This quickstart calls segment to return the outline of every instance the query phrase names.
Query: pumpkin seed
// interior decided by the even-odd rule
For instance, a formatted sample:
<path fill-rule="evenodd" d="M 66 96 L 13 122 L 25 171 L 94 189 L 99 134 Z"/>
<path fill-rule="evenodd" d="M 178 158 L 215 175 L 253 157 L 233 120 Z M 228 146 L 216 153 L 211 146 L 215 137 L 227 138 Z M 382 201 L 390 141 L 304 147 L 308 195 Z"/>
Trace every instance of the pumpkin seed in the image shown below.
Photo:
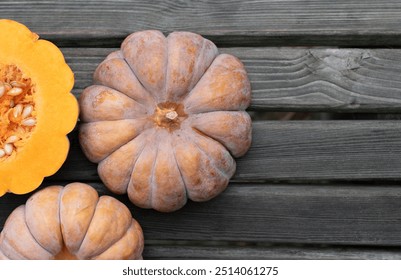
<path fill-rule="evenodd" d="M 17 118 L 21 113 L 23 109 L 23 105 L 19 104 L 18 104 L 14 107 L 13 112 L 14 119 L 15 118 Z"/>
<path fill-rule="evenodd" d="M 13 81 L 9 84 L 13 87 L 17 87 L 21 88 L 22 87 L 26 87 L 26 84 L 21 82 L 15 81 Z"/>
<path fill-rule="evenodd" d="M 6 89 L 3 83 L 0 83 L 0 98 L 3 96 Z"/>
<path fill-rule="evenodd" d="M 13 151 L 13 145 L 9 143 L 8 143 L 4 145 L 4 150 L 6 155 L 11 155 Z"/>
<path fill-rule="evenodd" d="M 24 119 L 30 116 L 33 110 L 33 106 L 31 105 L 27 105 L 23 110 L 22 114 L 22 118 L 24 118 Z"/>
<path fill-rule="evenodd" d="M 19 137 L 15 135 L 11 135 L 13 136 L 8 137 L 5 142 L 6 143 L 14 143 L 19 140 Z"/>
<path fill-rule="evenodd" d="M 21 124 L 25 126 L 32 126 L 36 125 L 36 119 L 31 117 L 32 118 L 27 118 L 23 120 L 22 120 Z"/>
<path fill-rule="evenodd" d="M 15 87 L 11 89 L 7 92 L 7 95 L 13 96 L 17 96 L 23 92 L 22 88 L 16 87 Z"/>

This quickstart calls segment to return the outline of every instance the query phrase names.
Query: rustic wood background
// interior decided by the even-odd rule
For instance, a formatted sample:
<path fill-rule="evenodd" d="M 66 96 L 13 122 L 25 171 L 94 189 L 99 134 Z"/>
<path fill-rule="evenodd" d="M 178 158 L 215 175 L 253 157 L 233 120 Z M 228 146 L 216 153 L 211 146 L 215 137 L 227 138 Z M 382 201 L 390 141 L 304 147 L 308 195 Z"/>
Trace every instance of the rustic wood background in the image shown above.
<path fill-rule="evenodd" d="M 116 49 L 128 34 L 142 29 L 158 29 L 167 34 L 175 29 L 196 32 L 214 41 L 221 52 L 234 54 L 244 62 L 252 84 L 253 96 L 249 111 L 254 117 L 254 140 L 249 153 L 238 161 L 238 169 L 228 189 L 218 197 L 206 203 L 190 203 L 175 213 L 165 214 L 130 206 L 133 216 L 143 225 L 146 241 L 144 257 L 148 259 L 193 259 L 401 259 L 401 118 L 401 1 L 347 0 L 181 1 L 120 1 L 0 1 L 0 17 L 20 21 L 43 38 L 50 40 L 61 48 L 76 77 L 73 93 L 77 96 L 91 83 L 93 71 L 109 52 Z M 102 194 L 110 194 L 101 183 L 96 172 L 96 165 L 88 161 L 80 151 L 76 130 L 70 134 L 71 148 L 67 161 L 58 173 L 46 179 L 42 186 L 80 181 L 93 185 Z M 8 194 L 0 199 L 0 229 L 13 209 L 25 202 L 29 196 Z M 279 120 L 270 118 L 273 112 L 301 112 L 314 116 L 305 120 Z M 115 197 L 130 205 L 125 195 Z"/>

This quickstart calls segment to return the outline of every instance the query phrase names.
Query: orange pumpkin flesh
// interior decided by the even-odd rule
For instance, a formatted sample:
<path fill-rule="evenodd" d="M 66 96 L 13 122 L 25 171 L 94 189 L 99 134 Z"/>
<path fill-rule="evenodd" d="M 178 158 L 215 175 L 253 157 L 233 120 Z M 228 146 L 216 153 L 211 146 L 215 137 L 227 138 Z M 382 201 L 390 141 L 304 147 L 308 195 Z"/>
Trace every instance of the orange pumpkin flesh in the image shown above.
<path fill-rule="evenodd" d="M 7 38 L 0 46 L 0 179 L 0 196 L 7 192 L 21 194 L 30 192 L 39 186 L 44 177 L 54 174 L 61 166 L 65 160 L 69 149 L 69 143 L 66 136 L 75 126 L 78 115 L 78 105 L 76 99 L 70 92 L 74 83 L 73 73 L 66 63 L 60 50 L 50 42 L 43 40 L 38 40 L 38 36 L 21 24 L 10 20 L 0 20 L 0 38 Z"/>
<path fill-rule="evenodd" d="M 130 212 L 126 206 L 114 198 L 107 196 L 98 197 L 97 192 L 88 185 L 80 183 L 72 183 L 65 187 L 57 186 L 48 187 L 36 193 L 29 198 L 26 204 L 17 208 L 10 214 L 0 235 L 0 259 L 141 259 L 144 242 L 142 230 L 140 226 L 132 217 Z"/>
<path fill-rule="evenodd" d="M 216 45 L 196 34 L 185 32 L 175 32 L 166 37 L 159 31 L 143 31 L 131 34 L 122 42 L 121 50 L 111 53 L 96 69 L 94 79 L 96 84 L 85 89 L 80 98 L 81 119 L 84 123 L 80 126 L 80 142 L 84 152 L 91 161 L 99 163 L 98 170 L 101 179 L 110 190 L 118 194 L 127 193 L 131 201 L 138 206 L 167 212 L 179 209 L 190 199 L 196 201 L 206 201 L 216 196 L 224 190 L 235 171 L 235 162 L 233 158 L 241 156 L 249 149 L 251 141 L 251 119 L 245 111 L 250 102 L 250 84 L 243 64 L 232 55 L 218 53 Z"/>

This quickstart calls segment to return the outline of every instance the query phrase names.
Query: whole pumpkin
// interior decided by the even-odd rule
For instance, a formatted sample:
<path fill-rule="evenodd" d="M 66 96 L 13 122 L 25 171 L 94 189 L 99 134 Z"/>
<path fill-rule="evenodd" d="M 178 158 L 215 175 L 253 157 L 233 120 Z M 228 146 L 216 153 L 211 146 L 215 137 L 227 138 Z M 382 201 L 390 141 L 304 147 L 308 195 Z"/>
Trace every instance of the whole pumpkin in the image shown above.
<path fill-rule="evenodd" d="M 215 44 L 197 34 L 186 32 L 172 32 L 167 38 L 159 31 L 149 30 L 133 33 L 123 41 L 121 49 L 110 54 L 97 68 L 94 74 L 95 85 L 86 88 L 80 97 L 81 124 L 79 137 L 83 151 L 91 161 L 98 163 L 98 172 L 105 185 L 112 191 L 119 194 L 127 193 L 131 201 L 138 206 L 166 212 L 177 210 L 186 204 L 188 198 L 194 201 L 206 201 L 221 193 L 226 187 L 236 168 L 234 157 L 242 156 L 249 149 L 251 141 L 251 119 L 245 110 L 250 104 L 251 93 L 250 84 L 244 67 L 240 60 L 230 54 L 219 54 Z"/>
<path fill-rule="evenodd" d="M 95 189 L 88 185 L 80 183 L 73 183 L 64 187 L 58 186 L 53 186 L 42 189 L 31 196 L 25 205 L 21 205 L 10 214 L 0 235 L 0 259 L 130 259 L 141 259 L 144 242 L 141 227 L 132 217 L 130 212 L 126 206 L 111 196 L 103 196 L 99 198 Z"/>
<path fill-rule="evenodd" d="M 0 197 L 7 192 L 19 194 L 27 193 L 37 188 L 46 176 L 52 175 L 61 167 L 67 156 L 69 148 L 69 142 L 66 135 L 75 127 L 78 116 L 78 104 L 76 99 L 70 92 L 74 84 L 74 75 L 66 63 L 60 50 L 50 42 L 38 39 L 38 35 L 32 32 L 22 24 L 11 20 L 0 20 L 0 37 L 2 41 L 0 45 Z"/>

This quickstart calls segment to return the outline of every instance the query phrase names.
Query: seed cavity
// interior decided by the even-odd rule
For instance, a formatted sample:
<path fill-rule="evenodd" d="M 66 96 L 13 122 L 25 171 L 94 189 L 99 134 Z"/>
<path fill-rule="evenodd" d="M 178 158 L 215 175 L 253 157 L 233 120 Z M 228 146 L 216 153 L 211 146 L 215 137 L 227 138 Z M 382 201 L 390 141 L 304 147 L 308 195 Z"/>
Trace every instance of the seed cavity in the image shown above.
<path fill-rule="evenodd" d="M 37 123 L 36 116 L 34 99 L 35 91 L 35 87 L 30 78 L 24 75 L 20 69 L 14 65 L 5 65 L 0 62 L 0 157 L 1 161 L 6 160 L 9 156 L 13 156 L 18 153 L 20 149 L 22 149 L 27 140 L 30 136 Z"/>

